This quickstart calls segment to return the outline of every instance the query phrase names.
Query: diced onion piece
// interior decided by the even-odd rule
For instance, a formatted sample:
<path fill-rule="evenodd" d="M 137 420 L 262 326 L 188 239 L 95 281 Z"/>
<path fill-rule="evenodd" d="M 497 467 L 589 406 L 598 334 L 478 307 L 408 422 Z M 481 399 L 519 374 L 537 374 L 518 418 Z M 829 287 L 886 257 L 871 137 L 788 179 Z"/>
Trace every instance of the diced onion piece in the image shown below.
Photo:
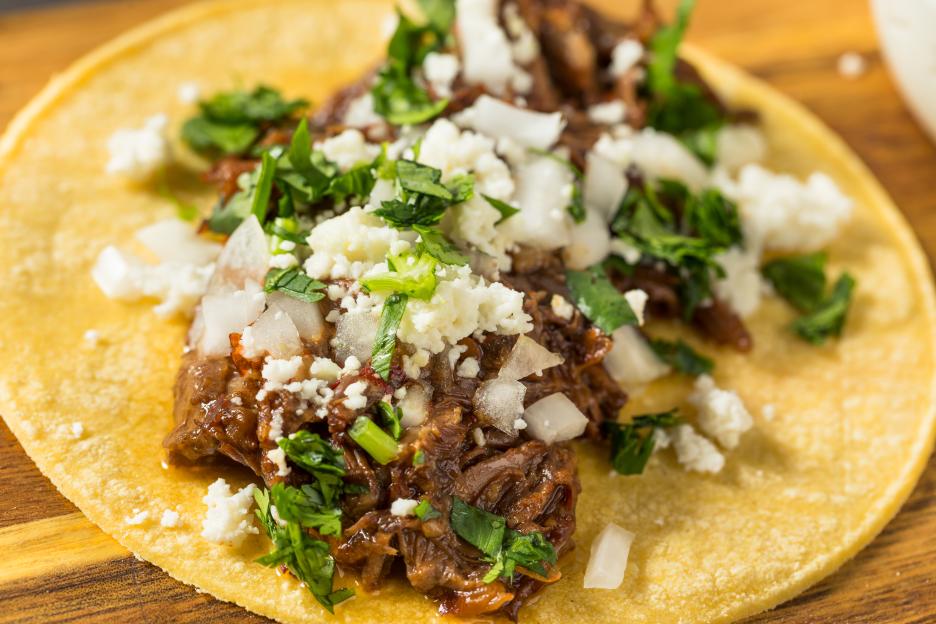
<path fill-rule="evenodd" d="M 350 356 L 354 356 L 362 362 L 368 361 L 372 353 L 376 336 L 379 319 L 368 312 L 349 312 L 340 316 L 336 324 L 336 334 L 332 343 L 336 352 L 336 361 L 342 363 Z"/>
<path fill-rule="evenodd" d="M 550 444 L 570 440 L 582 435 L 589 421 L 571 400 L 562 393 L 554 393 L 538 401 L 526 409 L 523 417 L 527 424 L 527 433 L 534 438 Z"/>
<path fill-rule="evenodd" d="M 470 84 L 483 84 L 492 92 L 499 94 L 505 91 L 515 72 L 509 40 L 498 22 L 498 2 L 494 0 L 476 0 L 469 2 L 456 2 L 458 41 L 460 46 L 465 80 Z"/>
<path fill-rule="evenodd" d="M 103 293 L 109 298 L 113 299 L 132 300 L 141 296 L 142 292 L 137 277 L 144 267 L 143 263 L 135 256 L 124 252 L 114 246 L 109 245 L 101 251 L 91 272 L 94 280 Z"/>
<path fill-rule="evenodd" d="M 560 163 L 548 157 L 539 157 L 520 167 L 516 175 L 517 179 L 516 200 L 520 213 L 505 221 L 500 227 L 505 234 L 513 240 L 540 249 L 549 250 L 567 246 L 571 241 L 570 228 L 566 210 L 569 200 L 567 190 L 572 188 L 573 179 L 570 171 Z"/>
<path fill-rule="evenodd" d="M 323 317 L 317 303 L 312 303 L 294 298 L 282 292 L 276 291 L 267 296 L 268 302 L 272 305 L 276 305 L 287 313 L 298 331 L 300 338 L 308 342 L 318 342 L 323 338 L 325 326 Z"/>
<path fill-rule="evenodd" d="M 594 210 L 590 209 L 586 211 L 586 219 L 581 223 L 573 224 L 571 228 L 571 242 L 563 250 L 563 255 L 567 268 L 574 270 L 583 270 L 604 260 L 611 251 L 611 239 L 608 227 L 603 217 Z"/>
<path fill-rule="evenodd" d="M 508 138 L 526 147 L 545 150 L 557 142 L 565 124 L 561 113 L 543 113 L 516 107 L 503 101 L 483 94 L 474 104 L 470 118 L 472 127 L 479 132 L 497 139 Z"/>
<path fill-rule="evenodd" d="M 635 535 L 619 526 L 610 522 L 596 537 L 591 546 L 589 559 L 584 577 L 584 589 L 617 589 L 622 584 L 628 560 L 629 551 Z"/>
<path fill-rule="evenodd" d="M 500 378 L 510 380 L 522 380 L 532 374 L 541 375 L 544 369 L 562 364 L 564 360 L 562 356 L 551 352 L 531 338 L 521 334 L 498 374 Z"/>
<path fill-rule="evenodd" d="M 240 333 L 260 316 L 265 306 L 265 298 L 259 285 L 254 282 L 247 282 L 245 290 L 207 295 L 202 299 L 202 313 L 204 321 L 204 332 L 202 336 L 201 353 L 207 356 L 228 356 L 231 351 L 229 337 L 230 333 Z"/>
<path fill-rule="evenodd" d="M 646 341 L 637 330 L 629 326 L 621 326 L 612 335 L 613 347 L 604 360 L 604 366 L 615 381 L 624 385 L 633 386 L 650 382 L 669 373 L 671 368 L 663 363 L 650 348 Z"/>
<path fill-rule="evenodd" d="M 423 423 L 428 415 L 427 398 L 427 393 L 424 387 L 420 384 L 413 384 L 406 387 L 406 395 L 397 405 L 402 412 L 401 423 L 406 428 L 417 426 Z"/>
<path fill-rule="evenodd" d="M 593 152 L 589 152 L 587 159 L 587 169 L 584 187 L 584 198 L 587 206 L 597 211 L 606 221 L 610 221 L 616 211 L 627 189 L 627 180 L 621 167 L 607 159 Z"/>
<path fill-rule="evenodd" d="M 513 433 L 515 429 L 514 422 L 523 415 L 523 401 L 526 390 L 525 386 L 518 381 L 501 378 L 496 378 L 482 383 L 477 390 L 473 398 L 473 405 L 478 418 L 482 423 L 489 424 L 507 433 Z"/>
<path fill-rule="evenodd" d="M 197 235 L 191 224 L 178 219 L 172 218 L 157 222 L 141 229 L 136 232 L 136 238 L 163 262 L 172 262 L 202 266 L 212 262 L 218 255 L 222 248 L 219 244 L 207 240 Z"/>
<path fill-rule="evenodd" d="M 241 289 L 248 280 L 262 285 L 269 267 L 269 252 L 267 240 L 262 228 L 256 217 L 251 215 L 238 227 L 227 241 L 218 258 L 216 270 L 208 287 L 208 294 Z"/>
<path fill-rule="evenodd" d="M 275 304 L 271 304 L 249 329 L 242 338 L 241 344 L 244 348 L 244 355 L 249 358 L 254 358 L 267 354 L 277 359 L 288 358 L 299 354 L 302 347 L 298 331 L 287 312 Z"/>

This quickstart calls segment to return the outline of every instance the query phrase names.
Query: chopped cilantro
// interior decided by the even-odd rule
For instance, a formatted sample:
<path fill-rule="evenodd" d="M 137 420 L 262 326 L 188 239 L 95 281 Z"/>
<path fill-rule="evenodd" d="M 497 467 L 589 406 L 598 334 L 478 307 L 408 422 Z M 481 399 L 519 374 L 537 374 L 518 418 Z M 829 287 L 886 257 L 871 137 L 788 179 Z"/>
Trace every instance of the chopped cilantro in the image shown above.
<path fill-rule="evenodd" d="M 447 186 L 441 184 L 441 171 L 412 161 L 401 160 L 396 163 L 397 180 L 401 188 L 401 198 L 382 202 L 381 208 L 374 212 L 394 227 L 400 229 L 435 225 L 440 222 L 446 210 L 451 206 L 469 200 L 473 195 L 473 180 L 471 176 L 458 176 L 452 179 Z"/>
<path fill-rule="evenodd" d="M 501 214 L 501 218 L 495 223 L 498 225 L 514 215 L 520 212 L 520 209 L 513 206 L 501 200 L 485 195 L 481 196 L 494 208 Z"/>
<path fill-rule="evenodd" d="M 802 312 L 809 312 L 816 309 L 823 300 L 826 287 L 825 267 L 826 261 L 826 255 L 821 252 L 811 254 L 777 259 L 767 263 L 762 268 L 762 272 L 771 284 L 777 293 Z"/>
<path fill-rule="evenodd" d="M 630 422 L 625 424 L 606 420 L 603 426 L 609 438 L 611 450 L 611 462 L 614 470 L 620 474 L 631 475 L 642 473 L 654 449 L 654 443 L 653 431 L 657 428 L 671 427 L 679 423 L 679 419 L 675 411 L 637 416 Z"/>
<path fill-rule="evenodd" d="M 453 199 L 453 193 L 440 183 L 442 173 L 441 170 L 408 160 L 398 160 L 396 166 L 397 177 L 402 188 L 407 191 L 431 196 L 450 201 Z"/>
<path fill-rule="evenodd" d="M 311 303 L 321 300 L 324 296 L 322 291 L 325 287 L 324 283 L 311 278 L 298 266 L 285 269 L 273 269 L 268 272 L 265 279 L 264 290 L 267 292 L 280 291 L 294 298 Z"/>
<path fill-rule="evenodd" d="M 468 264 L 468 258 L 449 240 L 437 228 L 416 225 L 412 228 L 420 235 L 421 240 L 417 246 L 417 253 L 422 253 L 427 254 L 444 264 L 456 265 L 463 266 Z"/>
<path fill-rule="evenodd" d="M 584 271 L 566 271 L 566 280 L 576 307 L 590 320 L 604 332 L 610 334 L 623 325 L 637 325 L 638 319 L 625 298 L 611 282 L 602 265 L 598 264 Z"/>
<path fill-rule="evenodd" d="M 511 582 L 518 565 L 541 576 L 546 576 L 548 572 L 546 564 L 555 565 L 557 556 L 553 547 L 541 532 L 523 534 L 508 528 L 504 518 L 468 504 L 457 496 L 452 499 L 450 523 L 455 533 L 483 553 L 485 560 L 493 564 L 483 579 L 487 584 L 501 578 Z"/>
<path fill-rule="evenodd" d="M 264 152 L 263 154 L 255 188 L 251 200 L 251 213 L 257 217 L 258 221 L 262 224 L 266 222 L 266 218 L 269 208 L 269 203 L 277 166 L 276 159 L 268 152 Z"/>
<path fill-rule="evenodd" d="M 710 373 L 714 367 L 714 361 L 698 353 L 682 340 L 670 341 L 659 339 L 653 339 L 648 343 L 656 356 L 663 362 L 671 366 L 679 372 L 689 375 L 696 376 Z"/>
<path fill-rule="evenodd" d="M 278 441 L 278 445 L 283 449 L 287 457 L 295 464 L 316 478 L 316 484 L 325 504 L 330 506 L 335 504 L 339 495 L 347 489 L 347 485 L 341 479 L 346 473 L 346 467 L 342 451 L 334 447 L 320 436 L 305 430 L 299 430 L 288 437 L 282 438 Z"/>
<path fill-rule="evenodd" d="M 371 359 L 371 366 L 378 375 L 386 381 L 389 377 L 389 373 L 396 344 L 396 335 L 407 304 L 407 294 L 394 293 L 388 297 L 384 303 L 379 322 Z"/>
<path fill-rule="evenodd" d="M 420 502 L 413 510 L 413 514 L 422 521 L 426 521 L 441 517 L 441 513 L 434 507 L 432 505 L 428 499 L 424 498 Z"/>
<path fill-rule="evenodd" d="M 726 248 L 741 243 L 743 238 L 737 207 L 720 192 L 714 189 L 706 189 L 695 195 L 691 195 L 686 188 L 685 213 L 683 219 L 685 227 L 714 246 Z"/>
<path fill-rule="evenodd" d="M 816 345 L 822 344 L 831 336 L 840 336 L 843 329 L 855 284 L 855 280 L 846 272 L 836 282 L 830 294 L 824 299 L 809 313 L 794 321 L 792 328 L 804 339 Z"/>
<path fill-rule="evenodd" d="M 426 300 L 430 298 L 434 292 L 437 284 L 435 269 L 438 263 L 435 257 L 427 253 L 415 254 L 408 253 L 401 255 L 390 255 L 387 259 L 391 270 L 387 272 L 368 276 L 360 280 L 361 285 L 369 292 L 394 292 L 420 299 Z"/>
<path fill-rule="evenodd" d="M 260 564 L 275 568 L 284 564 L 296 578 L 301 581 L 323 607 L 333 614 L 335 605 L 355 595 L 353 589 L 347 588 L 334 590 L 333 584 L 335 564 L 327 543 L 312 536 L 303 529 L 315 527 L 303 523 L 307 521 L 317 522 L 321 519 L 310 510 L 315 504 L 301 498 L 304 491 L 277 483 L 271 490 L 257 490 L 254 495 L 257 506 L 256 514 L 273 543 L 274 550 L 256 560 Z M 279 519 L 286 524 L 281 527 L 271 511 L 275 505 Z"/>
<path fill-rule="evenodd" d="M 377 403 L 377 408 L 380 414 L 382 423 L 385 429 L 387 429 L 395 440 L 399 440 L 402 434 L 402 427 L 401 422 L 402 414 L 400 409 L 394 407 L 389 403 L 385 401 L 381 401 Z"/>

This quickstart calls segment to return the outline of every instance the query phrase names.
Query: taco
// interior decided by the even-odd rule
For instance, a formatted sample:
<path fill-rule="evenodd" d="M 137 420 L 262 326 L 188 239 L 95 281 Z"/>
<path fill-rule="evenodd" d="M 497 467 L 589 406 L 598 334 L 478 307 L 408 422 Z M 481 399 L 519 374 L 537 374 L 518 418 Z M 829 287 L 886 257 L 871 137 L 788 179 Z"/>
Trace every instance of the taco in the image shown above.
<path fill-rule="evenodd" d="M 411 14 L 375 0 L 336 3 L 233 1 L 188 8 L 116 40 L 60 77 L 15 120 L 0 147 L 0 271 L 8 290 L 0 301 L 0 412 L 42 471 L 103 530 L 177 579 L 279 621 L 422 621 L 436 613 L 542 621 L 729 621 L 774 606 L 829 573 L 876 535 L 909 493 L 931 449 L 934 432 L 934 300 L 927 265 L 905 222 L 864 166 L 816 120 L 777 93 L 695 49 L 678 50 L 693 2 L 683 1 L 673 24 L 663 24 L 649 5 L 629 24 L 568 0 L 422 0 Z"/>

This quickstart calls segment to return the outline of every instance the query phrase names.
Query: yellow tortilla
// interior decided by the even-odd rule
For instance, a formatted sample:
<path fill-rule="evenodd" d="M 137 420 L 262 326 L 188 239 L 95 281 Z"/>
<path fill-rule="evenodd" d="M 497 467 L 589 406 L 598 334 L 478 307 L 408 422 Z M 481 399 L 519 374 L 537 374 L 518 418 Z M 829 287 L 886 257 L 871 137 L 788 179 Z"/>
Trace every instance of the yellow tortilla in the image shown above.
<path fill-rule="evenodd" d="M 381 57 L 384 26 L 393 7 L 379 0 L 276 2 L 245 0 L 194 6 L 142 27 L 95 52 L 58 78 L 13 122 L 0 148 L 0 412 L 37 465 L 90 519 L 125 546 L 182 581 L 261 614 L 287 622 L 433 621 L 436 605 L 397 580 L 375 595 L 359 594 L 330 618 L 297 582 L 251 562 L 268 548 L 266 537 L 252 537 L 239 549 L 209 543 L 199 536 L 205 490 L 221 469 L 163 469 L 160 443 L 171 424 L 171 392 L 187 322 L 157 318 L 147 303 L 130 305 L 105 299 L 91 280 L 90 268 L 102 246 L 131 240 L 135 229 L 172 214 L 174 208 L 151 189 L 131 186 L 104 174 L 107 136 L 120 127 L 138 127 L 149 114 L 169 113 L 173 135 L 192 107 L 176 101 L 176 87 L 185 80 L 196 80 L 205 92 L 263 82 L 318 101 Z M 687 55 L 732 103 L 758 109 L 771 142 L 770 166 L 800 175 L 824 170 L 856 201 L 855 217 L 830 251 L 834 275 L 845 267 L 858 278 L 858 291 L 843 339 L 819 349 L 796 339 L 784 329 L 793 314 L 780 300 L 768 300 L 749 323 L 757 345 L 750 356 L 704 346 L 717 357 L 716 380 L 740 393 L 757 421 L 716 477 L 684 472 L 668 451 L 657 454 L 641 477 L 611 477 L 605 449 L 581 443 L 578 448 L 583 489 L 578 509 L 577 548 L 563 566 L 563 579 L 520 613 L 523 622 L 725 622 L 747 616 L 782 602 L 834 570 L 879 532 L 911 490 L 929 454 L 934 436 L 934 298 L 927 264 L 905 221 L 876 181 L 845 145 L 805 110 L 764 85 L 696 50 L 686 49 Z M 592 538 L 610 520 L 636 533 L 625 580 L 619 590 L 583 590 L 582 578 Z M 627 410 L 667 406 L 687 388 L 671 380 L 645 390 Z M 165 509 L 178 510 L 183 522 L 178 528 L 161 528 L 158 518 Z M 84 438 L 70 441 L 62 429 L 77 421 L 84 425 Z M 91 348 L 81 336 L 92 327 L 103 334 L 102 345 Z M 149 511 L 149 521 L 133 527 L 124 521 L 137 511 Z M 228 469 L 228 480 L 243 485 L 246 474 Z M 212 191 L 191 191 L 207 207 Z M 761 414 L 767 404 L 775 407 L 772 420 Z M 176 185 L 191 180 L 176 172 Z"/>

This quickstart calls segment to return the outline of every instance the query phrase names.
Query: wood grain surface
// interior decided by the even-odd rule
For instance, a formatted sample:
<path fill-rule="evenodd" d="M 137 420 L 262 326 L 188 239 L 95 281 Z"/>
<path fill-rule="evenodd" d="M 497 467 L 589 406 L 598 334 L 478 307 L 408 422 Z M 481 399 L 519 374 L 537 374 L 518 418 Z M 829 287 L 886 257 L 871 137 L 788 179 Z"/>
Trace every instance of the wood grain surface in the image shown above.
<path fill-rule="evenodd" d="M 866 2 L 855 0 L 700 0 L 689 39 L 755 74 L 809 107 L 845 138 L 879 178 L 911 222 L 932 261 L 936 252 L 936 150 L 905 110 L 882 63 Z M 0 622 L 261 622 L 266 620 L 177 583 L 152 565 L 137 560 L 88 522 L 35 468 L 4 424 L 0 424 L 0 603 Z M 936 460 L 932 462 L 903 510 L 870 546 L 835 574 L 787 604 L 749 620 L 756 623 L 936 622 Z M 187 0 L 116 0 L 109 2 L 81 2 L 26 12 L 0 13 L 0 128 L 55 73 L 95 46 L 138 23 L 182 4 Z M 837 58 L 846 51 L 859 51 L 868 62 L 867 73 L 850 80 L 837 74 Z M 621 1 L 599 2 L 615 12 L 627 12 Z"/>

